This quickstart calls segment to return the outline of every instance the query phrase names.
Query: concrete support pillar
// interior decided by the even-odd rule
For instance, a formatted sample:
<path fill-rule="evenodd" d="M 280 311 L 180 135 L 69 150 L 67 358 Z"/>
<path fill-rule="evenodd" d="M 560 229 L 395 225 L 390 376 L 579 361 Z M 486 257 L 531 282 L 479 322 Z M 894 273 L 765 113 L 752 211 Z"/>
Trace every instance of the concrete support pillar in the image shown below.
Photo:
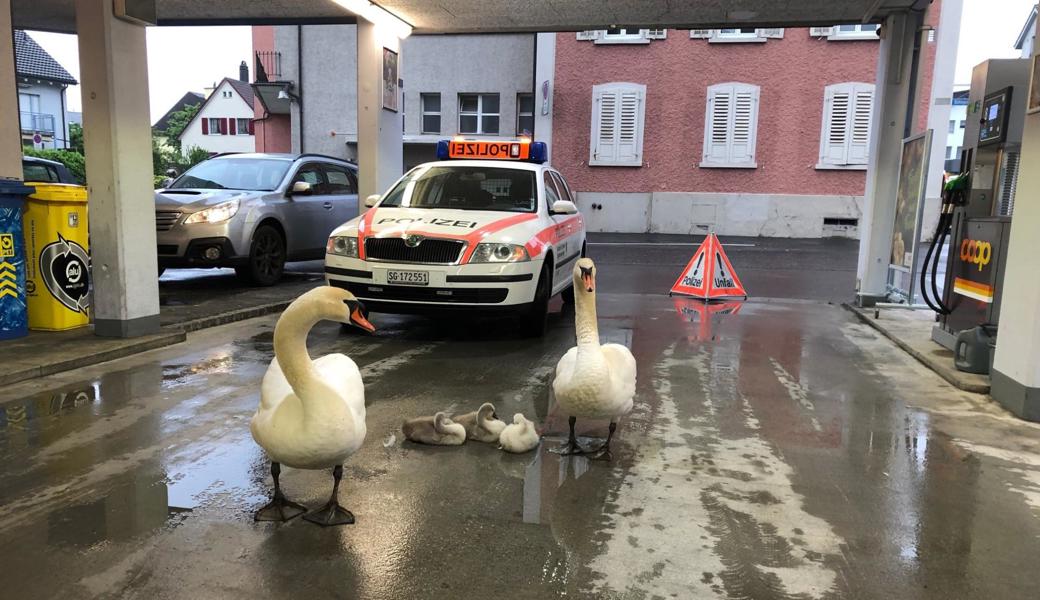
<path fill-rule="evenodd" d="M 363 211 L 363 200 L 369 195 L 384 192 L 403 172 L 403 144 L 400 112 L 383 109 L 384 79 L 383 53 L 385 48 L 397 53 L 398 67 L 398 78 L 403 60 L 400 41 L 389 28 L 377 25 L 359 17 L 357 27 L 357 113 L 359 184 L 359 196 L 362 202 L 359 208 Z"/>
<path fill-rule="evenodd" d="M 11 16 L 11 0 L 0 0 L 0 115 L 5 115 L 0 120 L 0 180 L 22 180 L 20 127 L 13 44 L 13 34 Z"/>
<path fill-rule="evenodd" d="M 1018 417 L 1040 422 L 1040 257 L 1040 236 L 1035 235 L 1040 228 L 1040 119 L 1040 113 L 1026 115 L 1021 150 L 1015 203 L 1007 254 L 999 318 L 999 328 L 993 369 L 991 373 L 991 396 Z"/>
<path fill-rule="evenodd" d="M 927 124 L 927 128 L 933 130 L 932 142 L 926 184 L 924 222 L 922 230 L 928 240 L 932 239 L 937 222 L 940 208 L 945 160 L 946 134 L 952 103 L 952 96 L 963 0 L 943 0 L 941 5 L 932 4 L 928 10 L 934 10 L 939 7 L 940 13 L 935 42 L 936 46 Z"/>
<path fill-rule="evenodd" d="M 94 288 L 95 333 L 100 336 L 132 337 L 155 332 L 159 327 L 159 308 L 151 144 L 145 28 L 114 18 L 111 0 L 75 0 L 80 59 L 85 151 L 88 160 L 89 220 Z"/>
<path fill-rule="evenodd" d="M 556 33 L 536 33 L 535 60 L 534 103 L 535 117 L 534 138 L 539 141 L 545 142 L 549 152 L 549 159 L 551 164 L 552 150 L 553 104 L 554 86 Z"/>
<path fill-rule="evenodd" d="M 902 141 L 907 134 L 910 96 L 914 86 L 911 76 L 913 61 L 913 50 L 921 17 L 921 13 L 901 13 L 888 16 L 884 24 L 884 36 L 881 41 L 876 79 L 872 137 L 866 184 L 857 274 L 857 303 L 866 307 L 884 299 L 890 259 Z"/>

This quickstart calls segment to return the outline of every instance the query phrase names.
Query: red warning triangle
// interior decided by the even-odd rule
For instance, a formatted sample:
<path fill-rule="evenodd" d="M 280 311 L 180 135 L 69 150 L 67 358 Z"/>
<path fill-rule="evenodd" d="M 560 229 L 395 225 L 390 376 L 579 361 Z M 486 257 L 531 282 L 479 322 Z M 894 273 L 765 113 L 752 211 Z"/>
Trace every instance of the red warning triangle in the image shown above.
<path fill-rule="evenodd" d="M 718 239 L 714 233 L 710 233 L 697 250 L 673 286 L 670 293 L 684 295 L 706 300 L 737 297 L 747 298 L 747 294 L 735 272 Z"/>

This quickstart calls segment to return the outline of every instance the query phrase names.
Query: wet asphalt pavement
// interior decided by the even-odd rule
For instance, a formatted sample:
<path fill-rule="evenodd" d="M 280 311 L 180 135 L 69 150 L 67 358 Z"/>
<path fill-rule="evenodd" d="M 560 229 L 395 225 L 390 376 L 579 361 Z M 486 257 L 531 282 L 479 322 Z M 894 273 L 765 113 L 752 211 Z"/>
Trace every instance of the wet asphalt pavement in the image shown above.
<path fill-rule="evenodd" d="M 620 425 L 612 464 L 550 454 L 546 448 L 562 441 L 567 417 L 554 414 L 549 390 L 554 364 L 573 342 L 573 318 L 555 302 L 550 331 L 541 341 L 517 338 L 508 322 L 461 322 L 375 315 L 376 336 L 344 334 L 335 323 L 319 324 L 309 338 L 312 356 L 342 351 L 356 360 L 366 383 L 368 439 L 347 464 L 340 501 L 358 517 L 354 526 L 323 529 L 299 518 L 287 524 L 253 523 L 252 513 L 269 495 L 268 464 L 247 430 L 272 349 L 274 315 L 197 332 L 185 344 L 6 388 L 0 397 L 0 598 L 558 598 L 842 598 L 887 599 L 1036 598 L 1040 577 L 1030 566 L 1040 550 L 1040 426 L 1017 421 L 985 398 L 957 391 L 838 307 L 816 301 L 758 299 L 713 309 L 661 295 L 654 282 L 675 279 L 680 254 L 662 246 L 641 250 L 603 245 L 590 252 L 599 262 L 601 338 L 630 345 L 640 368 L 635 409 Z M 510 455 L 475 441 L 460 447 L 424 447 L 401 441 L 400 419 L 441 410 L 469 410 L 494 401 L 501 417 L 521 411 L 545 429 L 542 447 L 526 455 Z M 314 508 L 324 502 L 331 486 L 330 473 L 283 469 L 282 483 L 288 497 Z M 849 265 L 816 249 L 801 258 L 837 265 L 793 290 L 830 289 L 829 277 L 847 277 Z M 726 250 L 754 296 L 786 264 L 741 272 L 740 249 Z M 579 421 L 579 434 L 603 435 L 606 423 Z"/>

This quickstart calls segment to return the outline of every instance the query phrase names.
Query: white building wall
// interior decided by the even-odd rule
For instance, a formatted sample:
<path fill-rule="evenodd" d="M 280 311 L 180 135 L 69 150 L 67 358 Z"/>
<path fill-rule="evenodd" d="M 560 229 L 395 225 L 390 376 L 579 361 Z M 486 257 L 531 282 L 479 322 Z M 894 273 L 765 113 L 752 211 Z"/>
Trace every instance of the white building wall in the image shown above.
<path fill-rule="evenodd" d="M 50 83 L 46 81 L 30 80 L 19 78 L 18 94 L 39 95 L 39 108 L 37 112 L 44 115 L 51 115 L 54 119 L 54 131 L 53 136 L 47 133 L 41 132 L 44 142 L 35 146 L 38 149 L 67 148 L 67 124 L 64 115 L 64 103 L 65 87 L 60 84 Z M 23 141 L 27 139 L 31 140 L 33 131 L 22 130 Z M 30 110 L 28 106 L 22 106 L 20 101 L 19 106 L 19 113 Z"/>
<path fill-rule="evenodd" d="M 195 118 L 181 135 L 181 148 L 185 153 L 194 145 L 211 152 L 255 152 L 255 136 L 241 133 L 223 135 L 211 128 L 208 134 L 203 134 L 202 118 L 254 119 L 254 108 L 249 105 L 233 89 L 228 82 L 224 81 L 216 89 Z M 223 97 L 226 90 L 231 92 L 231 98 Z"/>
<path fill-rule="evenodd" d="M 964 131 L 965 129 L 962 123 L 966 123 L 967 113 L 967 106 L 955 104 L 951 106 L 949 120 L 953 122 L 953 132 L 949 131 L 949 124 L 947 125 L 945 150 L 944 159 L 948 160 L 958 158 L 960 149 L 963 147 Z"/>

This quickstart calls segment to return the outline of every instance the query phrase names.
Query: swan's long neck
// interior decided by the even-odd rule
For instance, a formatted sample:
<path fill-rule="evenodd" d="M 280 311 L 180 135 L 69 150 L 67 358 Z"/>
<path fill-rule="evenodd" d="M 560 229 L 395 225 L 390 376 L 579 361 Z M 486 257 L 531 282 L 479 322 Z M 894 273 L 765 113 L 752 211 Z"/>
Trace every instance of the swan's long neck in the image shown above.
<path fill-rule="evenodd" d="M 283 374 L 301 403 L 306 421 L 322 420 L 330 417 L 330 410 L 340 416 L 342 402 L 329 402 L 339 395 L 322 379 L 307 350 L 307 337 L 310 329 L 325 317 L 306 304 L 289 306 L 276 324 L 274 335 L 274 350 Z"/>
<path fill-rule="evenodd" d="M 583 347 L 599 347 L 600 343 L 595 302 L 595 292 L 588 292 L 580 281 L 575 281 L 575 321 L 577 345 L 580 354 Z"/>

